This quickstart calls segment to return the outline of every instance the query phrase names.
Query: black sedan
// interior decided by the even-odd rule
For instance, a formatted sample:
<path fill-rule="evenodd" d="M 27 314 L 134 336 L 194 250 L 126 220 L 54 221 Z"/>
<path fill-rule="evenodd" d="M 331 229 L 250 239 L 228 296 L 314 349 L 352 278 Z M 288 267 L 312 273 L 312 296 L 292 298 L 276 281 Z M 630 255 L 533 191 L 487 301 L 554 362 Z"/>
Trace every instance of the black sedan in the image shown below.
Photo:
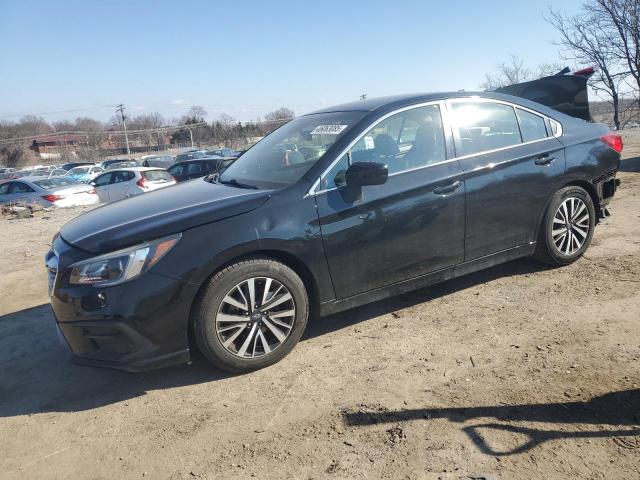
<path fill-rule="evenodd" d="M 177 182 L 181 182 L 198 178 L 220 172 L 235 160 L 234 158 L 226 159 L 219 157 L 205 157 L 203 158 L 187 160 L 178 162 L 168 168 L 167 171 L 175 178 Z"/>
<path fill-rule="evenodd" d="M 212 176 L 107 205 L 78 217 L 63 227 L 47 257 L 52 304 L 58 326 L 77 362 L 137 371 L 190 361 L 190 350 L 197 347 L 214 365 L 241 373 L 273 364 L 288 354 L 300 339 L 310 316 L 319 317 L 525 256 L 558 266 L 572 263 L 584 254 L 614 192 L 622 145 L 621 138 L 601 125 L 587 123 L 536 103 L 504 94 L 460 92 L 370 99 L 326 109 L 294 119 L 256 144 L 216 178 Z"/>

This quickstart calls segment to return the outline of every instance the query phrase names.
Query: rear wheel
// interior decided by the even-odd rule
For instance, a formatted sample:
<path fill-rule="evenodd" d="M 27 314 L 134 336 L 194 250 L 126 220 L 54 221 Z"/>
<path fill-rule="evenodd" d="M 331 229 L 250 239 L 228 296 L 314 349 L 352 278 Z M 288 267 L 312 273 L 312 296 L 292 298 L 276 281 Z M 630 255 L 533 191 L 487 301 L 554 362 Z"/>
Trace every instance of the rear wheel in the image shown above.
<path fill-rule="evenodd" d="M 589 194 L 583 188 L 576 186 L 569 186 L 561 189 L 555 193 L 548 207 L 543 220 L 534 257 L 539 260 L 548 264 L 560 266 L 570 264 L 582 256 L 590 244 L 593 234 L 596 216 L 593 202 Z"/>
<path fill-rule="evenodd" d="M 308 295 L 300 277 L 286 265 L 269 258 L 251 258 L 226 267 L 210 279 L 194 310 L 194 332 L 197 343 L 204 356 L 215 365 L 227 371 L 244 372 L 259 369 L 277 362 L 289 353 L 298 342 L 306 326 L 309 309 Z"/>

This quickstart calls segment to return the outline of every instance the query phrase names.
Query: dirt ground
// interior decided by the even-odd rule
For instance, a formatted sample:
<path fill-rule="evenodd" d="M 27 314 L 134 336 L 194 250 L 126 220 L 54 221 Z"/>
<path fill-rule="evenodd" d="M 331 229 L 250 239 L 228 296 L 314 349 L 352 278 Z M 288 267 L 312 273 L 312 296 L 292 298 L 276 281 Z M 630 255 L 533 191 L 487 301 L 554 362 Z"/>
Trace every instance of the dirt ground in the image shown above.
<path fill-rule="evenodd" d="M 193 364 L 140 375 L 72 365 L 57 339 L 47 300 L 43 255 L 52 236 L 63 223 L 81 211 L 61 210 L 22 220 L 1 220 L 0 294 L 0 478 L 164 478 L 465 479 L 567 479 L 640 479 L 640 157 L 640 135 L 626 137 L 628 145 L 620 176 L 623 183 L 609 209 L 614 214 L 597 227 L 592 246 L 581 261 L 561 269 L 549 269 L 525 259 L 314 322 L 297 348 L 280 364 L 242 377 L 222 374 L 197 357 Z"/>

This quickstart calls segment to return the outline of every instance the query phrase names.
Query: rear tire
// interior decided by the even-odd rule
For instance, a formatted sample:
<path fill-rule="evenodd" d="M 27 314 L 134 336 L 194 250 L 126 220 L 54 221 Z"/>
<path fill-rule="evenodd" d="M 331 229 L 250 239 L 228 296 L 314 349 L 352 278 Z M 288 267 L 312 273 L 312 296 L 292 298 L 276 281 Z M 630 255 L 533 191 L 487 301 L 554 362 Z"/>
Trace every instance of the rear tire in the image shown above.
<path fill-rule="evenodd" d="M 299 341 L 305 329 L 309 313 L 309 299 L 304 284 L 298 275 L 286 265 L 267 257 L 254 257 L 227 266 L 212 277 L 201 294 L 194 309 L 194 336 L 200 351 L 211 363 L 224 370 L 236 373 L 252 371 L 274 364 L 287 355 Z"/>
<path fill-rule="evenodd" d="M 594 231 L 596 215 L 593 202 L 588 192 L 579 186 L 568 186 L 557 191 L 553 196 L 543 218 L 534 255 L 535 259 L 554 266 L 563 266 L 572 263 L 582 256 L 590 244 Z"/>

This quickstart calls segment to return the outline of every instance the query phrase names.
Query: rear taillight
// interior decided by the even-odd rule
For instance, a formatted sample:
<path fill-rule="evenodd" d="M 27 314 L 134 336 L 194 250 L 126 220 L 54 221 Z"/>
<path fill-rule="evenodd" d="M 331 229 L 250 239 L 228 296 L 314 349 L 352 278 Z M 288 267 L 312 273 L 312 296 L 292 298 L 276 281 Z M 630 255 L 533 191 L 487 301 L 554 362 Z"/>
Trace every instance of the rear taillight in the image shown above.
<path fill-rule="evenodd" d="M 60 195 L 48 194 L 50 195 L 46 195 L 42 196 L 42 198 L 49 202 L 53 202 L 64 199 L 65 197 Z"/>
<path fill-rule="evenodd" d="M 170 179 L 170 181 L 172 181 L 176 182 L 176 178 L 173 176 L 171 176 Z"/>
<path fill-rule="evenodd" d="M 97 194 L 96 190 L 94 189 L 96 188 L 92 188 L 86 192 L 89 194 Z"/>
<path fill-rule="evenodd" d="M 623 141 L 621 135 L 616 133 L 611 132 L 604 135 L 600 138 L 603 142 L 613 149 L 618 153 L 621 153 L 623 149 Z"/>
<path fill-rule="evenodd" d="M 147 189 L 148 187 L 146 180 L 144 177 L 141 177 L 136 183 L 138 186 L 144 189 Z"/>

